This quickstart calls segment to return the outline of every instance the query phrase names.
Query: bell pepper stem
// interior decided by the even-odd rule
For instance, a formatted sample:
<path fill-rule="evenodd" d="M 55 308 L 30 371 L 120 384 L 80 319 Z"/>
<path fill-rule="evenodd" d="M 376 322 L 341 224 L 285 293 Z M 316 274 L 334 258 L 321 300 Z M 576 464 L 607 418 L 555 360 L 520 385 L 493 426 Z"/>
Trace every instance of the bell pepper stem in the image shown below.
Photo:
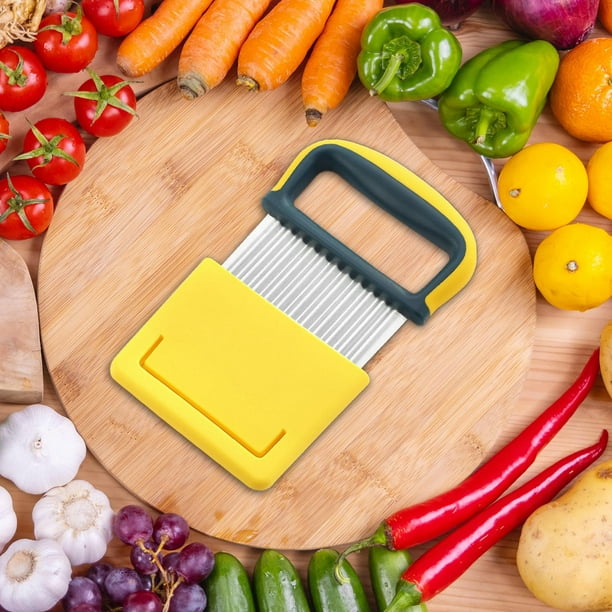
<path fill-rule="evenodd" d="M 386 43 L 383 48 L 384 55 L 388 56 L 388 61 L 384 71 L 380 78 L 370 89 L 370 95 L 378 95 L 382 92 L 397 78 L 399 72 L 405 78 L 416 71 L 421 63 L 421 49 L 419 44 L 406 36 L 400 36 Z"/>
<path fill-rule="evenodd" d="M 403 60 L 403 54 L 397 53 L 391 56 L 384 72 L 381 77 L 370 90 L 370 95 L 378 95 L 388 87 L 395 77 Z"/>
<path fill-rule="evenodd" d="M 485 106 L 480 109 L 479 118 L 475 128 L 474 141 L 477 144 L 483 144 L 486 140 L 490 126 L 495 115 L 495 110 Z"/>
<path fill-rule="evenodd" d="M 398 582 L 396 593 L 393 599 L 385 609 L 384 612 L 404 612 L 412 607 L 420 604 L 422 600 L 422 595 L 415 584 L 402 579 L 401 578 Z"/>

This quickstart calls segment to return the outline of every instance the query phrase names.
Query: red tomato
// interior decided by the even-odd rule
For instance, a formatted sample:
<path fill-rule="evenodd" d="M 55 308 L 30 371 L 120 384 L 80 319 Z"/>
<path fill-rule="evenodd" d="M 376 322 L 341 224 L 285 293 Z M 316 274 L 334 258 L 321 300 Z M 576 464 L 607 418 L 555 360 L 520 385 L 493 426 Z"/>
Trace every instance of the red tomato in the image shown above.
<path fill-rule="evenodd" d="M 0 109 L 5 111 L 14 112 L 24 110 L 39 101 L 45 93 L 47 85 L 47 76 L 43 65 L 37 55 L 28 48 L 17 45 L 10 45 L 0 49 Z"/>
<path fill-rule="evenodd" d="M 90 70 L 92 77 L 83 83 L 77 92 L 70 93 L 74 96 L 74 107 L 77 121 L 84 130 L 98 137 L 112 136 L 123 130 L 135 116 L 136 100 L 135 94 L 129 83 L 114 75 L 107 75 L 99 76 Z"/>
<path fill-rule="evenodd" d="M 24 138 L 23 153 L 14 159 L 19 160 L 25 160 L 34 176 L 41 181 L 49 185 L 64 185 L 78 176 L 84 165 L 86 153 L 86 147 L 81 135 L 74 125 L 62 118 L 49 117 L 41 120 L 34 124 L 26 134 Z"/>
<path fill-rule="evenodd" d="M 42 19 L 34 44 L 34 49 L 45 67 L 49 70 L 60 73 L 72 73 L 80 71 L 90 64 L 98 50 L 98 36 L 93 24 L 82 14 L 82 10 L 79 4 L 77 12 L 58 12 L 52 13 Z"/>
<path fill-rule="evenodd" d="M 37 179 L 28 175 L 17 175 L 6 177 L 0 180 L 0 237 L 10 240 L 21 240 L 33 237 L 45 231 L 51 222 L 54 210 L 54 205 L 52 196 L 46 185 Z"/>
<path fill-rule="evenodd" d="M 142 20 L 145 8 L 144 4 L 144 0 L 82 0 L 81 6 L 86 17 L 92 22 L 98 33 L 112 37 L 118 37 L 126 35 L 134 29 Z"/>
<path fill-rule="evenodd" d="M 6 149 L 10 137 L 9 133 L 10 125 L 4 114 L 0 111 L 0 154 Z"/>

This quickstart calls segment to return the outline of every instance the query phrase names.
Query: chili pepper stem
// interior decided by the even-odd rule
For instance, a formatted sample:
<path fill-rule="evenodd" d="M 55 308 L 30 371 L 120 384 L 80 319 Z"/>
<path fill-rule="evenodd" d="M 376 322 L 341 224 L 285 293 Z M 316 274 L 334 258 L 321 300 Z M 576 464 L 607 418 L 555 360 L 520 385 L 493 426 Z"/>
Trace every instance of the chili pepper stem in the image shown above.
<path fill-rule="evenodd" d="M 345 582 L 346 578 L 342 572 L 342 565 L 345 559 L 349 554 L 360 551 L 366 548 L 370 548 L 376 546 L 389 548 L 389 541 L 387 535 L 386 525 L 383 522 L 371 536 L 355 542 L 340 553 L 335 566 L 334 574 L 338 582 Z"/>
<path fill-rule="evenodd" d="M 482 144 L 486 141 L 490 126 L 495 113 L 492 109 L 485 106 L 481 108 L 478 121 L 475 128 L 474 139 L 474 144 Z"/>

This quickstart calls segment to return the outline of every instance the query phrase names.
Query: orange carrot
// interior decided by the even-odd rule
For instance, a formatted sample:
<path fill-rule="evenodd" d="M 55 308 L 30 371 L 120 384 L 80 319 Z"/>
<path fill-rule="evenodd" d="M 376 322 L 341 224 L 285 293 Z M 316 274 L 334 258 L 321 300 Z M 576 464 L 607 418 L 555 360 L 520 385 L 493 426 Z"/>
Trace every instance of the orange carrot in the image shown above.
<path fill-rule="evenodd" d="M 255 25 L 260 19 L 270 4 L 272 0 L 214 0 L 211 6 L 202 16 L 186 40 L 179 57 L 177 84 L 184 97 L 191 99 L 203 94 L 223 80 L 237 59 L 241 46 Z"/>
<path fill-rule="evenodd" d="M 149 72 L 166 59 L 182 42 L 210 4 L 212 0 L 163 0 L 157 9 L 122 40 L 117 51 L 117 63 L 119 68 L 126 76 L 133 77 L 140 76 Z"/>
<path fill-rule="evenodd" d="M 317 40 L 305 65 L 302 77 L 302 95 L 307 124 L 312 127 L 317 125 L 325 112 L 336 107 L 345 98 L 357 72 L 357 57 L 361 48 L 361 37 L 364 27 L 377 12 L 383 8 L 384 0 L 337 0 L 336 5 L 323 31 Z"/>
<path fill-rule="evenodd" d="M 334 5 L 334 0 L 280 0 L 256 25 L 242 46 L 238 58 L 238 84 L 253 90 L 268 90 L 273 89 L 284 83 L 295 72 L 322 31 Z"/>

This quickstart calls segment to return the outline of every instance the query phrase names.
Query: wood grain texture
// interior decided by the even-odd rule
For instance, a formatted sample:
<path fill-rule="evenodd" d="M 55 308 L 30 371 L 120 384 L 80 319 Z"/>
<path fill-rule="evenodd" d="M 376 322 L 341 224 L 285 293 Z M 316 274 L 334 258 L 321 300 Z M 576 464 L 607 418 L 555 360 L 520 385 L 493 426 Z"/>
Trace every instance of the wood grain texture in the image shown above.
<path fill-rule="evenodd" d="M 612 317 L 612 303 L 607 303 L 587 313 L 563 312 L 550 306 L 537 294 L 536 299 L 536 326 L 531 361 L 525 382 L 506 422 L 494 428 L 500 433 L 488 456 L 514 436 L 563 392 L 575 377 L 598 341 L 601 329 Z M 516 529 L 486 553 L 453 584 L 427 605 L 430 612 L 462 612 L 467 609 L 482 612 L 554 612 L 551 608 L 536 600 L 524 586 L 516 570 L 515 555 L 520 529 Z M 490 190 L 479 159 L 460 142 L 449 136 L 439 123 L 435 114 L 424 110 L 420 104 L 402 103 L 390 107 L 401 126 L 423 153 L 450 176 L 484 198 L 490 198 Z M 578 412 L 540 455 L 523 480 L 533 475 L 562 456 L 595 442 L 602 427 L 610 427 L 612 417 L 610 397 L 599 380 Z M 464 24 L 457 34 L 467 54 L 514 35 L 492 17 L 486 4 Z M 128 503 L 145 503 L 143 499 L 126 489 L 92 454 L 88 455 L 78 475 L 107 493 L 115 510 Z M 577 142 L 568 137 L 545 111 L 532 136 L 532 141 L 549 140 L 566 143 L 586 161 L 596 145 Z M 31 511 L 36 499 L 17 490 L 10 482 L 2 480 L 1 484 L 11 492 L 19 521 L 16 537 L 33 538 Z M 193 531 L 190 538 L 205 542 L 215 550 L 225 550 L 236 554 L 251 571 L 260 552 L 257 548 L 228 542 Z M 42 237 L 12 244 L 27 263 L 33 278 L 37 278 Z M 46 112 L 63 113 L 65 109 L 58 106 L 62 89 L 54 74 L 50 80 L 50 93 L 36 109 L 41 115 Z M 117 564 L 129 564 L 129 548 L 113 540 L 104 559 Z M 47 373 L 45 381 L 44 401 L 63 413 L 64 408 Z M 612 222 L 597 215 L 587 205 L 578 218 L 612 231 Z M 285 550 L 305 578 L 310 551 Z M 366 555 L 360 554 L 351 558 L 370 594 Z M 113 39 L 102 39 L 101 44 L 105 59 L 101 63 L 112 70 Z M 384 515 L 376 510 L 378 499 L 374 498 L 360 503 L 364 511 L 371 512 L 377 522 Z M 529 248 L 532 252 L 543 234 L 535 232 L 523 232 Z M 0 418 L 4 418 L 22 406 L 0 401 Z M 494 347 L 483 346 L 482 359 L 503 358 Z M 167 483 L 151 470 L 150 478 L 160 490 L 165 490 Z M 113 407 L 112 403 L 97 398 L 96 402 L 109 413 Z M 494 389 L 496 380 L 483 381 L 485 387 Z M 170 62 L 162 68 L 171 74 L 174 65 Z M 612 458 L 612 449 L 608 449 L 603 459 Z M 598 28 L 591 35 L 608 35 Z M 426 545 L 412 551 L 416 557 Z M 18 142 L 20 131 L 17 125 L 14 134 Z M 328 519 L 321 511 L 319 521 L 324 522 Z M 407 482 L 412 477 L 406 469 L 404 473 Z M 345 112 L 342 106 L 332 114 Z M 473 407 L 465 403 L 467 411 Z"/>
<path fill-rule="evenodd" d="M 139 123 L 116 138 L 97 141 L 89 151 L 87 171 L 66 187 L 43 245 L 39 271 L 39 306 L 46 363 L 63 404 L 101 463 L 129 489 L 160 510 L 182 512 L 196 529 L 223 539 L 257 546 L 303 549 L 346 542 L 368 533 L 382 515 L 442 490 L 468 474 L 483 459 L 510 414 L 529 366 L 535 323 L 535 298 L 527 246 L 520 231 L 492 204 L 448 178 L 411 143 L 386 106 L 356 85 L 339 113 L 332 116 L 315 132 L 302 121 L 298 82 L 294 80 L 276 91 L 252 94 L 227 81 L 198 101 L 182 101 L 173 82 L 146 96 L 138 107 Z M 270 490 L 257 493 L 246 488 L 109 379 L 110 359 L 205 255 L 222 262 L 263 216 L 259 201 L 302 147 L 319 138 L 345 138 L 369 145 L 397 159 L 444 193 L 467 219 L 478 239 L 479 265 L 470 285 L 422 327 L 406 324 L 366 367 L 372 381 L 364 393 L 348 408 Z M 422 282 L 437 260 L 409 231 L 364 202 L 332 175 L 318 178 L 305 193 L 302 208 L 378 267 L 405 283 Z M 482 360 L 483 343 L 496 350 Z"/>
<path fill-rule="evenodd" d="M 24 259 L 5 240 L 0 240 L 0 329 L 2 333 L 0 339 L 0 401 L 22 404 L 35 403 L 42 399 L 43 391 L 43 365 L 40 340 L 37 303 L 32 280 Z"/>

